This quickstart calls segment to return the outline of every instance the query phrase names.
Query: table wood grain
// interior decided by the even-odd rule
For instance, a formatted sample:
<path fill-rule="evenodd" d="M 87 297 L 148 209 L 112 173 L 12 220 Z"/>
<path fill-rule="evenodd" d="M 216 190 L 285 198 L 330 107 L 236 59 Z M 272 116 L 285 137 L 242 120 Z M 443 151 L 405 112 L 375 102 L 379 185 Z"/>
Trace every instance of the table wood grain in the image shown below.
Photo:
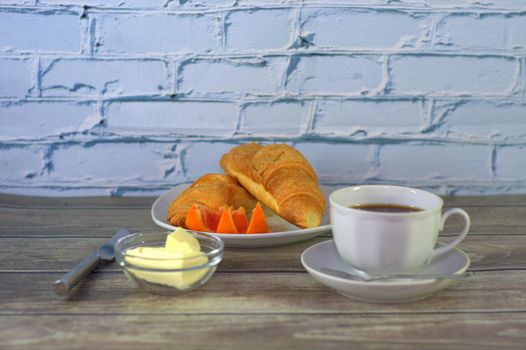
<path fill-rule="evenodd" d="M 301 253 L 311 245 L 331 238 L 329 234 L 306 241 L 279 247 L 260 249 L 226 249 L 224 260 L 211 280 L 201 288 L 185 295 L 173 297 L 147 294 L 135 288 L 114 263 L 102 265 L 84 280 L 68 299 L 53 295 L 52 282 L 123 226 L 135 231 L 156 229 L 150 218 L 150 208 L 155 198 L 144 197 L 128 198 L 49 198 L 7 195 L 0 195 L 0 349 L 7 349 L 265 349 L 450 349 L 526 349 L 526 196 L 445 197 L 445 207 L 463 207 L 472 217 L 472 230 L 460 246 L 471 258 L 474 276 L 458 282 L 427 299 L 409 304 L 372 304 L 351 300 L 316 282 L 306 273 L 299 260 Z M 461 221 L 452 221 L 445 230 L 446 237 L 460 227 Z"/>

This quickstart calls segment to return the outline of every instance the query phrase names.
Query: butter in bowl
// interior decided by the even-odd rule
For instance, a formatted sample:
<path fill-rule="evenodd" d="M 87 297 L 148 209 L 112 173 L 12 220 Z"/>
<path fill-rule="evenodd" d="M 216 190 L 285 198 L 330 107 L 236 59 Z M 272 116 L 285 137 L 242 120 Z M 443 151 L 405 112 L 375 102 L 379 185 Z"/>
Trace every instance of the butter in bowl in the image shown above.
<path fill-rule="evenodd" d="M 136 233 L 120 239 L 115 245 L 115 252 L 118 263 L 129 278 L 139 287 L 149 292 L 163 294 L 177 294 L 187 292 L 197 288 L 206 283 L 214 273 L 217 266 L 223 258 L 223 242 L 216 236 L 204 233 L 190 233 L 180 227 L 173 232 L 165 232 L 161 231 Z"/>

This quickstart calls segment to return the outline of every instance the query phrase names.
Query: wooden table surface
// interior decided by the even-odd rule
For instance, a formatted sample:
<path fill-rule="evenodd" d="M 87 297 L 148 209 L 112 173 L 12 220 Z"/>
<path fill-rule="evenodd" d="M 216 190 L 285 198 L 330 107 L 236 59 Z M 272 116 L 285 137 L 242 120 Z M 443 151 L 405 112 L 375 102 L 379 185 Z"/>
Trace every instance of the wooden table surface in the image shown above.
<path fill-rule="evenodd" d="M 473 219 L 470 234 L 459 246 L 471 257 L 473 277 L 463 280 L 425 300 L 408 304 L 390 305 L 372 304 L 351 300 L 314 281 L 302 267 L 299 258 L 302 251 L 317 242 L 330 239 L 329 235 L 282 247 L 259 249 L 226 249 L 224 260 L 206 285 L 183 296 L 158 296 L 139 291 L 126 278 L 115 263 L 103 266 L 85 280 L 70 299 L 62 299 L 53 294 L 52 281 L 64 274 L 82 258 L 100 245 L 119 228 L 126 227 L 134 231 L 156 228 L 150 218 L 150 208 L 154 198 L 49 198 L 0 195 L 0 349 L 176 349 L 199 348 L 229 349 L 328 348 L 385 349 L 526 349 L 526 196 L 459 197 L 446 199 L 446 207 L 458 206 L 464 208 Z M 460 228 L 462 222 L 453 220 L 446 230 L 446 235 Z"/>

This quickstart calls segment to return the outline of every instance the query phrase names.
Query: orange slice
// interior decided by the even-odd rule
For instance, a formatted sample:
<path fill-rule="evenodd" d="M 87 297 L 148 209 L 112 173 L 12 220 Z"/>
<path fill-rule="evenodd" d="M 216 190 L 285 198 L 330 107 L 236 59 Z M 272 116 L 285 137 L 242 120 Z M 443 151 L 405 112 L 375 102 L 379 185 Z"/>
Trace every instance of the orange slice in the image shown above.
<path fill-rule="evenodd" d="M 208 232 L 212 232 L 213 231 L 204 224 L 201 209 L 195 206 L 192 206 L 189 210 L 186 217 L 185 221 L 185 225 L 187 229 L 198 231 Z"/>
<path fill-rule="evenodd" d="M 226 208 L 222 213 L 218 224 L 216 232 L 219 233 L 239 233 L 236 227 L 234 220 L 232 216 L 232 213 L 230 208 Z"/>
<path fill-rule="evenodd" d="M 237 210 L 232 210 L 231 214 L 235 225 L 238 233 L 246 233 L 247 231 L 248 224 L 248 220 L 246 216 L 246 212 L 244 207 L 241 207 Z"/>
<path fill-rule="evenodd" d="M 249 234 L 256 233 L 269 233 L 268 226 L 264 213 L 259 203 L 260 202 L 258 202 L 252 213 L 252 216 L 248 225 L 247 231 L 245 231 Z"/>

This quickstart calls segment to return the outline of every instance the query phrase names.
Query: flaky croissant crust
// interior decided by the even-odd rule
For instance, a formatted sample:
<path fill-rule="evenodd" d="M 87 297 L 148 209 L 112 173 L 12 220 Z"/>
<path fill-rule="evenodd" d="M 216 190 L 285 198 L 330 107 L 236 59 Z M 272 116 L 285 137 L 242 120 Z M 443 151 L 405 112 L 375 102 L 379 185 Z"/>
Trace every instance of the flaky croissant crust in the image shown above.
<path fill-rule="evenodd" d="M 171 225 L 185 227 L 185 221 L 187 213 L 191 206 L 204 206 L 211 209 L 218 209 L 225 205 L 231 206 L 238 208 L 242 206 L 249 210 L 255 207 L 256 201 L 239 183 L 235 178 L 225 174 L 206 174 L 198 179 L 188 188 L 179 195 L 170 205 L 168 211 L 168 221 Z"/>
<path fill-rule="evenodd" d="M 235 147 L 221 158 L 221 167 L 229 174 L 236 178 L 251 194 L 289 222 L 304 228 L 319 226 L 326 203 L 323 195 L 317 183 L 317 176 L 314 170 L 300 152 L 285 144 L 275 144 L 264 146 L 254 143 L 250 143 Z"/>

